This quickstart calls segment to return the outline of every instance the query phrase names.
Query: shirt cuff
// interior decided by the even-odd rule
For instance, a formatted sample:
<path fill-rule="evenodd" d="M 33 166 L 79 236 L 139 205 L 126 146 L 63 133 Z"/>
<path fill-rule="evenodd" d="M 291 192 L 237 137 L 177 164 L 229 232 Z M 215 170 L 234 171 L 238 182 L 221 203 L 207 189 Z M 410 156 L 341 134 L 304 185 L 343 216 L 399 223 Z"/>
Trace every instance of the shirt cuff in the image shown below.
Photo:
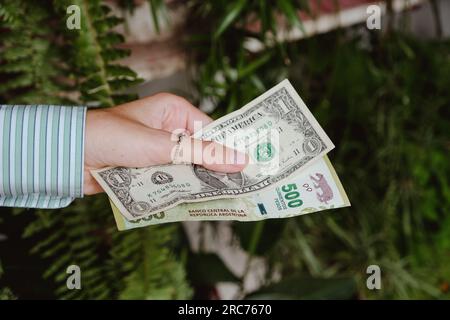
<path fill-rule="evenodd" d="M 83 197 L 85 121 L 86 117 L 86 107 L 43 105 L 24 106 L 16 105 L 12 106 L 0 105 L 0 206 L 39 208 L 60 208 L 69 205 L 74 198 Z"/>

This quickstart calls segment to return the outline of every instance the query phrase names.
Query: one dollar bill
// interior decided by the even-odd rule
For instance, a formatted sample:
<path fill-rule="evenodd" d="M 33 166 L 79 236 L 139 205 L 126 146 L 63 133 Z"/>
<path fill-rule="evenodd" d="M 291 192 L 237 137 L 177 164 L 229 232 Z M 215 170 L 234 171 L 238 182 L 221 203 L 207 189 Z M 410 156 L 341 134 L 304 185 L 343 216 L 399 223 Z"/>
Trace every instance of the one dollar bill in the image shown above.
<path fill-rule="evenodd" d="M 240 109 L 217 120 L 194 134 L 195 138 L 214 141 L 249 154 L 250 162 L 242 172 L 228 174 L 210 171 L 199 165 L 164 165 L 145 168 L 125 168 L 121 167 L 109 168 L 93 171 L 93 175 L 125 218 L 129 221 L 136 220 L 158 212 L 165 211 L 182 203 L 202 202 L 209 200 L 242 197 L 259 192 L 268 187 L 275 187 L 298 174 L 300 170 L 328 153 L 334 146 L 287 79 L 285 80 Z"/>
<path fill-rule="evenodd" d="M 186 221 L 214 221 L 221 220 L 254 221 L 275 218 L 286 218 L 329 209 L 351 206 L 348 198 L 336 173 L 327 156 L 325 156 L 304 170 L 297 176 L 274 188 L 266 189 L 258 193 L 241 198 L 229 199 L 223 199 L 193 203 L 186 203 L 165 211 L 153 214 L 137 220 L 130 221 L 126 219 L 111 200 L 111 204 L 118 230 L 126 230 L 164 223 Z"/>

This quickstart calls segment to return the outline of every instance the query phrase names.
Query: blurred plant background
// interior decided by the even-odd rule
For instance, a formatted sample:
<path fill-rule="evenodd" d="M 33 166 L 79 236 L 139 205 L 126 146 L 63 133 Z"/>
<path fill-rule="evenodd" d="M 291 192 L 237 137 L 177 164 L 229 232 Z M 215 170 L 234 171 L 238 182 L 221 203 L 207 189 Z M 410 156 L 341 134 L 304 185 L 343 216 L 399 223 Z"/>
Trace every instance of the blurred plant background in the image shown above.
<path fill-rule="evenodd" d="M 232 238 L 226 245 L 241 248 L 246 254 L 246 266 L 241 274 L 232 271 L 219 254 L 201 248 L 194 250 L 185 228 L 179 223 L 118 232 L 106 197 L 102 195 L 80 199 L 63 210 L 40 210 L 0 209 L 0 298 L 143 299 L 218 298 L 217 283 L 235 284 L 237 298 L 350 299 L 449 298 L 450 266 L 450 41 L 443 36 L 442 21 L 450 19 L 450 12 L 441 11 L 440 1 L 424 1 L 430 8 L 435 37 L 422 37 L 410 31 L 410 10 L 394 13 L 393 1 L 387 1 L 382 30 L 367 30 L 365 21 L 322 34 L 289 39 L 278 36 L 281 30 L 294 30 L 307 35 L 306 16 L 315 16 L 314 1 L 292 0 L 205 0 L 175 1 L 149 0 L 146 6 L 156 34 L 164 34 L 164 26 L 170 23 L 168 11 L 175 6 L 183 6 L 186 18 L 181 25 L 182 35 L 176 43 L 184 49 L 191 86 L 189 91 L 172 90 L 209 110 L 215 118 L 239 108 L 284 78 L 289 78 L 336 146 L 330 157 L 352 203 L 352 207 L 281 220 L 231 224 Z M 130 58 L 124 35 L 130 27 L 117 14 L 128 17 L 146 1 L 52 0 L 0 0 L 0 104 L 83 104 L 93 107 L 108 107 L 137 98 L 140 70 L 124 63 Z M 82 271 L 82 290 L 67 290 L 65 269 L 71 264 L 79 265 Z M 366 267 L 374 263 L 382 269 L 382 289 L 371 291 L 366 288 Z M 264 267 L 256 290 L 246 290 L 245 282 L 252 270 L 254 260 L 263 261 Z M 81 30 L 68 30 L 66 8 L 74 4 L 81 8 Z M 218 230 L 220 223 L 203 222 L 200 226 L 200 238 L 207 228 Z"/>

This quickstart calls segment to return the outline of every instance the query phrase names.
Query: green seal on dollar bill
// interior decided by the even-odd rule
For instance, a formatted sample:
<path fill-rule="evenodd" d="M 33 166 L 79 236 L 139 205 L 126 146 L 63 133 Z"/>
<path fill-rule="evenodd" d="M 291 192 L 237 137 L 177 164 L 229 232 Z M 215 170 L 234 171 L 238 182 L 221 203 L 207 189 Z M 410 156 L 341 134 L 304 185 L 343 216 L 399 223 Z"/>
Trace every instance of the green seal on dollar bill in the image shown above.
<path fill-rule="evenodd" d="M 262 143 L 257 145 L 256 148 L 256 158 L 258 162 L 266 162 L 272 160 L 275 154 L 275 149 L 271 142 L 265 142 L 267 143 Z"/>

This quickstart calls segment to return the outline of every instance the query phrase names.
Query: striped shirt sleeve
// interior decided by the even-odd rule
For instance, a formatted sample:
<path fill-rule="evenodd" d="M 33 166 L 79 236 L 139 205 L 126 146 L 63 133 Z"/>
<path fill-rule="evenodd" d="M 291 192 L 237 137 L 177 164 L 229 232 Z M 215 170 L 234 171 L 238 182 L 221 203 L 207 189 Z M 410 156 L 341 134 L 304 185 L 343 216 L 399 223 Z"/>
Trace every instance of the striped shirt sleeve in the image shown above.
<path fill-rule="evenodd" d="M 86 107 L 76 107 L 48 105 L 30 105 L 26 106 L 16 105 L 0 105 L 0 206 L 36 208 L 59 208 L 67 206 L 76 198 L 83 196 L 84 144 L 84 130 L 86 114 Z"/>

